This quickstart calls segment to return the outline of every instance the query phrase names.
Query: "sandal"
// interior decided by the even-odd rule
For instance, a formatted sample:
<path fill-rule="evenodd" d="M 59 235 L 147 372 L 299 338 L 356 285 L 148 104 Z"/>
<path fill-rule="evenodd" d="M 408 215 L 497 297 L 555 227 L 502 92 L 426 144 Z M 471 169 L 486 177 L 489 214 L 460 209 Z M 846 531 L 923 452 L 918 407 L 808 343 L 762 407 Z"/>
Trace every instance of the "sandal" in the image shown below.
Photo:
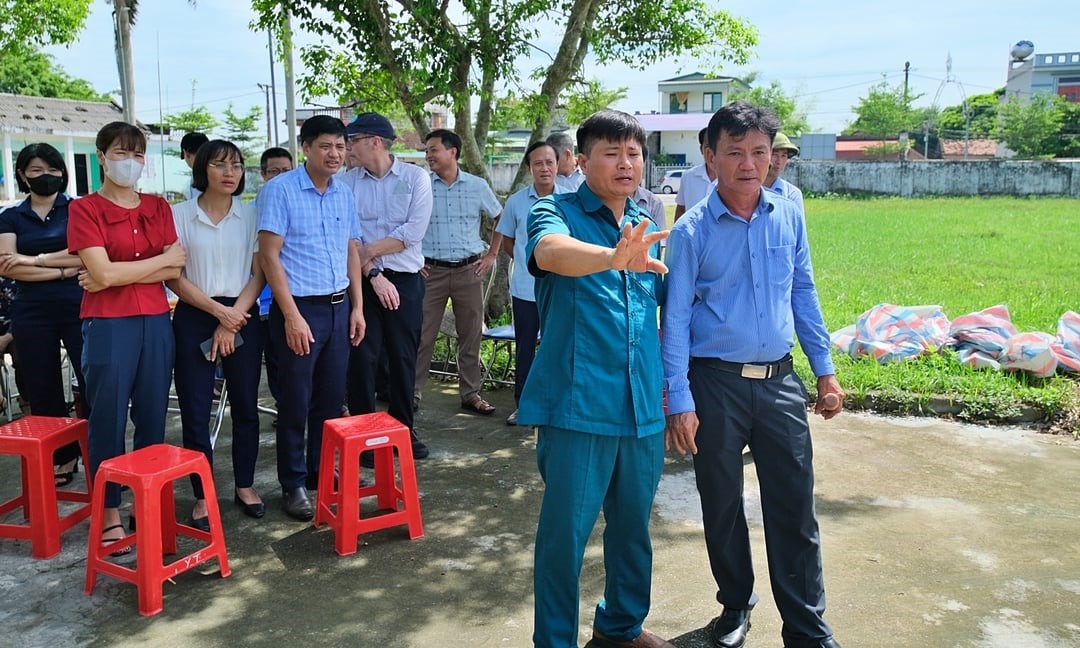
<path fill-rule="evenodd" d="M 116 529 L 123 529 L 123 524 L 116 524 L 111 526 L 107 527 L 102 530 L 102 545 L 107 547 L 115 543 L 120 542 L 126 539 L 126 535 L 119 538 L 105 538 L 104 535 L 109 532 Z M 132 552 L 133 548 L 130 544 L 121 549 L 109 554 L 112 557 L 120 557 L 128 554 Z"/>
<path fill-rule="evenodd" d="M 76 459 L 72 465 L 72 470 L 65 472 L 55 472 L 54 475 L 55 486 L 57 488 L 69 485 L 74 481 L 74 475 L 78 473 L 78 459 Z M 60 468 L 57 466 L 53 468 Z"/>
<path fill-rule="evenodd" d="M 470 400 L 462 402 L 461 407 L 463 409 L 484 416 L 490 416 L 496 411 L 495 407 L 486 401 L 476 393 Z"/>

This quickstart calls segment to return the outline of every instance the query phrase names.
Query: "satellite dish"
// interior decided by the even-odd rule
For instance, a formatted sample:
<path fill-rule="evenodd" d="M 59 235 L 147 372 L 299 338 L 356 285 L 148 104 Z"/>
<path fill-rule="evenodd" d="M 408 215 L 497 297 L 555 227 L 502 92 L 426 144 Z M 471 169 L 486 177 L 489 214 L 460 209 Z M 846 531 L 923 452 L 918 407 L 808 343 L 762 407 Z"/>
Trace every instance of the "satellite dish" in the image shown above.
<path fill-rule="evenodd" d="M 1032 42 L 1027 40 L 1018 41 L 1011 49 L 1010 53 L 1014 61 L 1022 61 L 1031 56 L 1034 52 L 1034 46 Z"/>

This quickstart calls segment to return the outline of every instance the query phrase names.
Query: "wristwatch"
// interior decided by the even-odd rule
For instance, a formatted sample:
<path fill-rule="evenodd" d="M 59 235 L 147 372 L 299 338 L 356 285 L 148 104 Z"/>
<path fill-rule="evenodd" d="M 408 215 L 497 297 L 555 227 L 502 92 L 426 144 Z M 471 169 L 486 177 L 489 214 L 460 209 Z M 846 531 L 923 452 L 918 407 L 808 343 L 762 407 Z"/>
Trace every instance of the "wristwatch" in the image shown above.
<path fill-rule="evenodd" d="M 373 279 L 381 274 L 382 270 L 377 267 L 373 267 L 369 272 L 367 276 L 369 279 Z"/>

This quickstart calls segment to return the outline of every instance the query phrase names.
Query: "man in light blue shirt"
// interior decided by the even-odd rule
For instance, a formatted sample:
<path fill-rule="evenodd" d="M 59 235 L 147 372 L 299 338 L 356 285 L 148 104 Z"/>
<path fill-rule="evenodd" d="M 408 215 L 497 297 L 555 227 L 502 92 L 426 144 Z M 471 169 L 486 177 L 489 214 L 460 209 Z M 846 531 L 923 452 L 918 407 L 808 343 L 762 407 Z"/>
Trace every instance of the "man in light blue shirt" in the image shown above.
<path fill-rule="evenodd" d="M 711 169 L 707 164 L 701 163 L 684 171 L 676 197 L 675 204 L 674 220 L 676 221 L 688 210 L 716 190 L 716 181 Z M 699 147 L 704 159 L 708 148 L 705 139 L 707 128 L 702 128 L 698 133 Z"/>
<path fill-rule="evenodd" d="M 767 175 L 763 183 L 763 188 L 782 196 L 796 203 L 800 211 L 805 214 L 803 195 L 800 189 L 781 177 L 789 161 L 799 155 L 800 149 L 784 134 L 778 131 L 774 141 L 770 167 Z"/>
<path fill-rule="evenodd" d="M 534 279 L 528 270 L 525 249 L 528 239 L 527 226 L 528 214 L 534 203 L 542 197 L 565 192 L 554 183 L 557 172 L 557 153 L 553 146 L 543 140 L 532 143 L 527 149 L 524 156 L 534 182 L 508 198 L 496 227 L 496 233 L 503 235 L 502 249 L 514 260 L 510 280 L 515 340 L 515 403 L 520 402 L 522 390 L 532 365 L 540 332 L 540 323 L 534 291 Z M 518 411 L 516 408 L 505 420 L 508 425 L 517 425 Z"/>
<path fill-rule="evenodd" d="M 792 202 L 762 189 L 779 123 L 770 111 L 738 100 L 717 111 L 709 123 L 707 160 L 717 177 L 717 191 L 691 209 L 672 227 L 666 257 L 670 270 L 662 316 L 662 344 L 668 408 L 667 441 L 681 452 L 692 451 L 703 516 L 706 545 L 723 612 L 710 626 L 711 640 L 721 648 L 739 648 L 745 641 L 751 608 L 757 603 L 747 523 L 743 508 L 743 447 L 750 446 L 758 473 L 771 587 L 783 621 L 782 636 L 785 648 L 840 648 L 823 616 L 825 601 L 818 526 L 814 510 L 812 451 L 806 412 L 807 392 L 792 368 L 791 352 L 796 334 L 817 379 L 817 413 L 829 419 L 841 411 L 844 394 L 835 377 L 825 328 L 814 282 L 803 214 Z"/>
<path fill-rule="evenodd" d="M 537 463 L 545 488 L 536 534 L 534 572 L 534 647 L 567 648 L 578 645 L 580 578 L 586 543 L 601 510 L 605 516 L 604 561 L 606 568 L 605 598 L 596 609 L 590 646 L 597 648 L 628 647 L 674 648 L 670 644 L 642 627 L 650 607 L 652 554 L 648 520 L 663 464 L 664 449 L 657 302 L 664 265 L 658 260 L 659 242 L 666 237 L 630 198 L 641 181 L 646 135 L 633 115 L 603 110 L 587 118 L 578 129 L 579 162 L 587 179 L 576 192 L 548 196 L 537 201 L 530 212 L 525 260 L 536 281 L 536 294 L 544 335 L 522 394 L 519 417 L 521 424 L 538 426 Z"/>
<path fill-rule="evenodd" d="M 431 216 L 432 192 L 428 173 L 417 166 L 404 163 L 390 152 L 396 134 L 389 120 L 381 114 L 370 112 L 359 114 L 347 129 L 347 147 L 351 169 L 343 178 L 343 184 L 350 186 L 354 195 L 364 242 L 361 252 L 364 274 L 364 308 L 367 333 L 362 343 L 351 351 L 348 374 L 348 408 L 352 415 L 376 412 L 376 377 L 380 354 L 386 354 L 389 390 L 388 413 L 411 430 L 413 458 L 424 459 L 430 452 L 414 431 L 413 398 L 417 353 L 423 317 L 424 281 L 420 274 L 424 261 L 421 245 Z M 373 465 L 372 453 L 364 453 L 362 460 Z"/>
<path fill-rule="evenodd" d="M 357 246 L 361 236 L 352 192 L 335 177 L 345 158 L 345 126 L 336 118 L 318 115 L 304 122 L 299 135 L 306 160 L 303 166 L 282 174 L 265 186 L 259 196 L 259 259 L 274 296 L 269 313 L 270 333 L 277 354 L 281 394 L 276 431 L 278 475 L 283 491 L 285 513 L 298 520 L 307 521 L 313 518 L 313 507 L 307 491 L 317 486 L 323 422 L 340 415 L 344 399 L 348 348 L 359 344 L 365 333 L 361 280 L 361 263 Z M 305 459 L 305 427 L 307 435 Z"/>
<path fill-rule="evenodd" d="M 452 302 L 457 334 L 459 391 L 462 409 L 474 414 L 491 415 L 496 409 L 481 396 L 480 346 L 484 324 L 483 286 L 485 276 L 497 258 L 500 243 L 495 239 L 490 247 L 481 237 L 480 230 L 483 212 L 493 219 L 498 217 L 502 207 L 484 179 L 461 170 L 458 164 L 461 141 L 457 134 L 445 129 L 435 129 L 426 138 L 426 158 L 430 170 L 433 199 L 431 217 L 423 242 L 425 288 L 422 331 L 416 366 L 414 405 L 418 406 L 423 388 L 428 378 L 432 353 L 448 300 Z"/>

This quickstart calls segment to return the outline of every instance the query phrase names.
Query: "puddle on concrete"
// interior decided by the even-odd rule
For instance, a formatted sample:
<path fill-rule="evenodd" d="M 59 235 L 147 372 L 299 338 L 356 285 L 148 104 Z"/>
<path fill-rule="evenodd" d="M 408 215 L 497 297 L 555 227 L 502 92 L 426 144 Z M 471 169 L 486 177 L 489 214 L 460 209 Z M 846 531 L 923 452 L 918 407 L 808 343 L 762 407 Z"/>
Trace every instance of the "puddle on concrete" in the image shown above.
<path fill-rule="evenodd" d="M 675 473 L 666 473 L 662 475 L 654 501 L 655 512 L 668 521 L 701 527 L 702 523 L 701 507 L 693 469 Z M 761 524 L 762 518 L 759 493 L 756 481 L 747 481 L 744 490 L 744 511 L 749 525 Z"/>

